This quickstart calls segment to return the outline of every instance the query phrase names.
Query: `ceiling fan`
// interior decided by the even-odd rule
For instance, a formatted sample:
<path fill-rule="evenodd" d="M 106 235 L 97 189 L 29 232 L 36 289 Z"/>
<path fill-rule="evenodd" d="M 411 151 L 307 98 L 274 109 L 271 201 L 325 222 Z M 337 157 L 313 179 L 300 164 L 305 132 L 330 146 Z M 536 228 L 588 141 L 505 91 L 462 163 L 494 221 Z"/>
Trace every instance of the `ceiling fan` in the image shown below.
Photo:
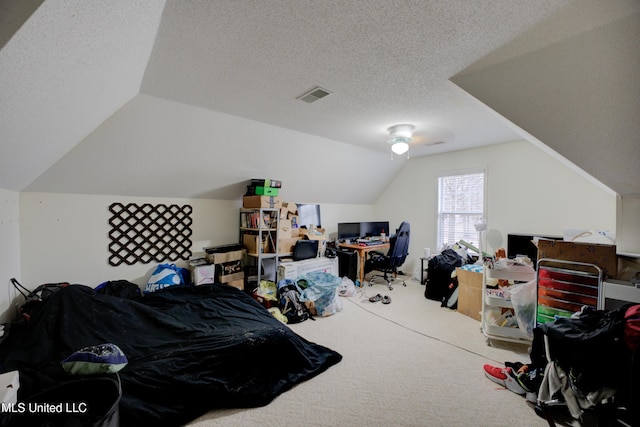
<path fill-rule="evenodd" d="M 398 124 L 400 125 L 395 125 L 388 128 L 389 138 L 387 141 L 391 146 L 392 156 L 392 160 L 394 154 L 401 155 L 407 152 L 407 158 L 409 158 L 409 150 L 410 146 L 430 146 L 444 143 L 444 140 L 433 139 L 429 139 L 421 136 L 417 136 L 413 134 L 415 127 L 409 124 Z"/>

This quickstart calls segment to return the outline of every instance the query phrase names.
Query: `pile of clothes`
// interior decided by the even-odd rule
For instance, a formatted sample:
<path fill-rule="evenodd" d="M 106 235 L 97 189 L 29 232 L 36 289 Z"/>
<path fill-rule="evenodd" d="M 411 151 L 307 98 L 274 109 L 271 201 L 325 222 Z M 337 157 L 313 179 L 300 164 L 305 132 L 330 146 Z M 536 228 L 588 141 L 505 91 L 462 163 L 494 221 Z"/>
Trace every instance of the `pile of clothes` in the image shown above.
<path fill-rule="evenodd" d="M 549 408 L 558 407 L 566 408 L 573 419 L 580 421 L 581 425 L 589 425 L 590 421 L 601 422 L 603 417 L 619 417 L 630 420 L 631 425 L 640 425 L 640 366 L 638 350 L 640 346 L 640 305 L 626 305 L 615 310 L 597 310 L 587 307 L 570 317 L 559 317 L 555 321 L 541 324 L 534 329 L 534 337 L 530 354 L 531 364 L 505 362 L 504 368 L 485 364 L 483 368 L 487 378 L 518 394 L 526 396 L 527 401 L 534 403 L 539 414 L 548 420 L 553 416 Z"/>

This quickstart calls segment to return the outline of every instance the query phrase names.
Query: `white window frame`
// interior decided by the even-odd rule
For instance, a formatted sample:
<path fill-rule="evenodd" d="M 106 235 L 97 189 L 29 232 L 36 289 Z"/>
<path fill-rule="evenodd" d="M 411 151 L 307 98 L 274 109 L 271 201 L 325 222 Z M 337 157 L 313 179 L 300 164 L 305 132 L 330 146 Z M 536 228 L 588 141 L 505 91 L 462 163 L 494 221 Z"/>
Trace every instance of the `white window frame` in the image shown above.
<path fill-rule="evenodd" d="M 436 232 L 437 240 L 437 247 L 440 251 L 445 245 L 452 245 L 461 240 L 464 240 L 480 248 L 480 238 L 479 234 L 475 229 L 474 224 L 481 218 L 487 219 L 487 172 L 486 168 L 471 168 L 469 169 L 441 172 L 437 174 L 437 204 L 436 208 L 437 228 Z M 452 177 L 474 174 L 482 174 L 483 178 L 482 193 L 482 207 L 481 211 L 466 211 L 463 209 L 443 210 L 443 195 L 441 192 L 441 183 L 443 178 Z M 457 216 L 462 223 L 462 231 L 447 230 L 446 219 L 450 219 L 452 215 Z"/>

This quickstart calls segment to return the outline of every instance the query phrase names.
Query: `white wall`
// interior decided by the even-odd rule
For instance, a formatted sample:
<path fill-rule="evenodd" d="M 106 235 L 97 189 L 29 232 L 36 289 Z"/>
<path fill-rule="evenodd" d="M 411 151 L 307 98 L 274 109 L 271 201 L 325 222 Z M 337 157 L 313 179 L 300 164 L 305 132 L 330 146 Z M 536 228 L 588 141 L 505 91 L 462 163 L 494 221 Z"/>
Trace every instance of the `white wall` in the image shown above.
<path fill-rule="evenodd" d="M 17 192 L 0 189 L 0 299 L 0 323 L 4 323 L 12 319 L 16 311 L 13 301 L 17 293 L 10 281 L 11 277 L 21 281 L 20 269 L 21 267 L 20 252 L 21 248 L 20 235 L 19 210 L 19 193 Z"/>
<path fill-rule="evenodd" d="M 555 234 L 560 236 L 564 228 L 578 228 L 616 230 L 617 198 L 615 194 L 530 143 L 522 141 L 514 143 L 411 159 L 373 206 L 321 204 L 322 225 L 330 235 L 337 232 L 337 222 L 389 220 L 392 231 L 404 220 L 410 221 L 412 229 L 410 255 L 404 271 L 412 274 L 425 247 L 436 249 L 437 177 L 439 172 L 481 167 L 487 169 L 488 189 L 488 243 L 491 250 L 506 246 L 507 233 Z M 67 281 L 95 286 L 107 280 L 125 279 L 142 285 L 155 264 L 113 267 L 108 264 L 108 206 L 114 202 L 189 204 L 193 205 L 193 252 L 199 252 L 205 247 L 238 242 L 238 210 L 242 201 L 230 201 L 195 199 L 165 199 L 34 193 L 20 193 L 20 241 L 10 245 L 9 252 L 20 247 L 23 283 L 33 286 L 46 282 Z M 313 203 L 313 197 L 295 202 Z"/>
<path fill-rule="evenodd" d="M 233 243 L 238 242 L 237 211 L 241 202 L 197 199 L 171 199 L 36 193 L 20 193 L 20 204 L 22 244 L 22 276 L 25 283 L 34 287 L 43 283 L 66 281 L 94 286 L 108 280 L 125 279 L 141 285 L 156 264 L 135 264 L 131 266 L 122 265 L 117 267 L 108 264 L 109 227 L 108 220 L 111 215 L 107 208 L 113 203 L 189 204 L 193 207 L 192 220 L 192 251 L 201 251 L 204 246 Z"/>
<path fill-rule="evenodd" d="M 407 165 L 375 203 L 373 216 L 390 219 L 392 230 L 404 220 L 411 222 L 410 256 L 404 269 L 405 273 L 413 273 L 426 246 L 435 249 L 437 228 L 437 178 L 439 172 L 475 168 L 485 168 L 487 172 L 487 218 L 488 224 L 487 241 L 490 252 L 500 247 L 506 247 L 507 233 L 522 233 L 562 235 L 563 228 L 580 228 L 616 231 L 616 194 L 575 170 L 528 142 L 523 141 L 476 149 L 410 159 Z"/>
<path fill-rule="evenodd" d="M 22 192 L 20 196 L 22 247 L 22 275 L 25 285 L 31 288 L 43 283 L 67 281 L 94 287 L 105 281 L 123 279 L 143 285 L 157 263 L 111 266 L 108 262 L 109 205 L 115 203 L 189 204 L 193 207 L 192 248 L 193 253 L 201 252 L 203 247 L 234 243 L 238 242 L 239 234 L 238 228 L 239 220 L 238 210 L 241 205 L 240 197 L 235 201 L 192 199 L 143 198 L 65 194 L 35 193 Z M 357 220 L 370 221 L 373 209 L 371 205 L 341 205 L 321 204 L 321 219 L 328 233 L 335 233 L 340 218 L 345 217 L 346 221 Z M 312 203 L 313 199 L 298 202 Z M 17 244 L 15 250 L 16 258 L 19 250 Z M 185 262 L 176 262 L 181 266 Z"/>
<path fill-rule="evenodd" d="M 619 198 L 618 203 L 617 238 L 617 245 L 618 252 L 629 254 L 633 254 L 636 258 L 640 258 L 640 195 L 628 195 L 623 197 Z"/>

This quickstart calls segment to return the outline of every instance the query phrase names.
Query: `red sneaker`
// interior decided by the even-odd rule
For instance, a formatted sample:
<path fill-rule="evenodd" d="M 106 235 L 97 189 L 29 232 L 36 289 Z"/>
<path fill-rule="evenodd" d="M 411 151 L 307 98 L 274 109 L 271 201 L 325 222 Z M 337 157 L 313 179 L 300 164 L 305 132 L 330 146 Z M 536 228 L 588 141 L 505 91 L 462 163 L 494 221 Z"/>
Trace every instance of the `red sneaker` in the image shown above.
<path fill-rule="evenodd" d="M 524 395 L 526 392 L 519 380 L 517 374 L 509 367 L 504 368 L 496 367 L 486 364 L 483 367 L 486 377 L 498 384 L 519 395 Z"/>
<path fill-rule="evenodd" d="M 508 376 L 504 373 L 505 368 L 496 367 L 486 364 L 483 367 L 486 377 L 492 381 L 506 388 L 505 381 Z"/>

